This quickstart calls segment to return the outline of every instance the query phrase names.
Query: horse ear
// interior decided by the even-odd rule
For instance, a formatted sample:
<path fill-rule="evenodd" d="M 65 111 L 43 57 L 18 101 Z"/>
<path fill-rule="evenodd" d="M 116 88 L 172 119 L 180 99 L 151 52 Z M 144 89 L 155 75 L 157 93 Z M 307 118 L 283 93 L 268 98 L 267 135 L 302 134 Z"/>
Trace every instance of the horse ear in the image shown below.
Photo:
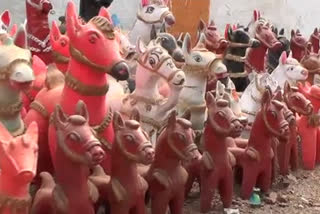
<path fill-rule="evenodd" d="M 190 109 L 187 109 L 184 113 L 181 118 L 183 118 L 190 121 L 191 119 L 191 113 Z"/>
<path fill-rule="evenodd" d="M 214 96 L 211 92 L 207 92 L 206 95 L 205 99 L 206 97 L 206 103 L 207 107 L 212 106 L 210 105 L 215 104 L 215 100 Z"/>
<path fill-rule="evenodd" d="M 83 116 L 86 120 L 87 121 L 89 121 L 89 115 L 86 104 L 81 100 L 79 100 L 76 106 L 76 114 L 79 115 Z"/>
<path fill-rule="evenodd" d="M 113 116 L 113 125 L 115 130 L 119 130 L 125 127 L 123 118 L 122 117 L 120 113 L 119 112 L 115 112 Z"/>
<path fill-rule="evenodd" d="M 259 14 L 257 10 L 254 10 L 253 15 L 254 21 L 257 21 L 259 18 Z"/>
<path fill-rule="evenodd" d="M 52 23 L 52 27 L 50 33 L 50 37 L 52 41 L 57 41 L 61 36 L 61 34 L 57 24 L 56 21 L 53 21 Z"/>
<path fill-rule="evenodd" d="M 18 30 L 14 39 L 14 44 L 19 47 L 25 49 L 27 48 L 27 38 L 25 29 L 24 25 L 20 25 Z"/>
<path fill-rule="evenodd" d="M 27 144 L 38 144 L 38 137 L 39 131 L 37 123 L 34 120 L 28 127 L 25 134 L 23 136 L 24 142 Z"/>
<path fill-rule="evenodd" d="M 279 33 L 279 35 L 282 35 L 283 37 L 284 33 L 284 28 L 282 28 Z"/>
<path fill-rule="evenodd" d="M 315 28 L 313 34 L 317 35 L 318 33 L 318 28 Z"/>
<path fill-rule="evenodd" d="M 300 30 L 298 28 L 296 31 L 296 34 L 300 34 Z"/>
<path fill-rule="evenodd" d="M 10 12 L 7 10 L 5 10 L 1 15 L 1 21 L 8 27 L 10 24 L 11 17 L 10 16 Z"/>
<path fill-rule="evenodd" d="M 290 51 L 288 58 L 293 58 L 292 55 L 292 51 Z"/>
<path fill-rule="evenodd" d="M 165 22 L 164 22 L 161 27 L 160 32 L 161 33 L 166 33 L 166 26 Z"/>
<path fill-rule="evenodd" d="M 199 39 L 198 42 L 195 47 L 200 47 L 205 46 L 206 37 L 204 33 L 200 33 Z"/>
<path fill-rule="evenodd" d="M 287 55 L 286 51 L 283 51 L 280 57 L 279 62 L 282 64 L 280 65 L 285 65 L 287 60 Z"/>
<path fill-rule="evenodd" d="M 274 33 L 277 37 L 278 35 L 278 28 L 275 27 L 273 30 Z"/>
<path fill-rule="evenodd" d="M 261 17 L 261 14 L 259 10 L 258 11 L 258 19 L 262 18 Z"/>
<path fill-rule="evenodd" d="M 203 32 L 201 31 L 205 30 L 206 26 L 205 22 L 201 19 L 200 18 L 198 29 L 198 31 Z"/>
<path fill-rule="evenodd" d="M 163 0 L 163 2 L 167 7 L 169 4 L 169 0 Z"/>
<path fill-rule="evenodd" d="M 76 33 L 78 31 L 81 29 L 81 25 L 80 20 L 77 14 L 76 9 L 75 3 L 73 1 L 69 1 L 67 5 L 66 14 L 66 28 L 67 34 L 70 39 L 72 39 Z"/>
<path fill-rule="evenodd" d="M 216 86 L 216 97 L 221 97 L 217 95 L 220 95 L 220 92 L 224 92 L 225 90 L 225 86 L 222 82 L 218 80 Z"/>
<path fill-rule="evenodd" d="M 18 28 L 17 24 L 14 24 L 11 29 L 9 33 L 10 36 L 13 37 L 16 35 Z"/>
<path fill-rule="evenodd" d="M 174 109 L 170 114 L 168 118 L 168 127 L 171 127 L 175 125 L 176 123 L 177 117 L 177 113 Z"/>
<path fill-rule="evenodd" d="M 132 120 L 136 120 L 136 121 L 140 122 L 140 114 L 138 110 L 139 109 L 134 108 L 132 111 L 130 119 Z"/>
<path fill-rule="evenodd" d="M 263 95 L 262 100 L 262 104 L 266 104 L 270 102 L 272 94 L 272 92 L 269 86 L 266 86 L 266 89 Z"/>
<path fill-rule="evenodd" d="M 108 10 L 107 8 L 103 7 L 101 7 L 99 11 L 98 17 L 99 16 L 101 16 L 107 18 L 110 23 L 113 23 L 111 16 L 111 15 Z"/>
<path fill-rule="evenodd" d="M 294 37 L 296 33 L 295 32 L 294 30 L 291 30 L 291 37 Z"/>
<path fill-rule="evenodd" d="M 144 7 L 149 5 L 149 3 L 150 5 L 149 0 L 141 0 L 141 6 Z"/>
<path fill-rule="evenodd" d="M 191 42 L 190 35 L 189 33 L 185 33 L 187 34 L 185 35 L 182 47 L 183 52 L 185 56 L 189 55 L 191 51 Z"/>
<path fill-rule="evenodd" d="M 67 117 L 63 111 L 61 106 L 60 105 L 56 105 L 54 113 L 55 122 L 56 122 L 58 126 L 64 127 L 67 120 Z"/>
<path fill-rule="evenodd" d="M 283 98 L 281 90 L 277 91 L 274 97 L 273 98 L 273 99 L 278 101 L 281 102 L 283 101 Z"/>
<path fill-rule="evenodd" d="M 136 45 L 138 52 L 142 54 L 145 53 L 145 52 L 147 48 L 146 46 L 140 37 L 139 37 L 137 41 L 137 45 Z"/>
<path fill-rule="evenodd" d="M 157 34 L 156 30 L 155 25 L 152 25 L 151 31 L 150 34 L 150 39 L 153 40 L 157 38 Z"/>
<path fill-rule="evenodd" d="M 288 81 L 285 81 L 284 89 L 284 93 L 286 94 L 290 92 L 291 91 L 291 87 Z"/>
<path fill-rule="evenodd" d="M 225 36 L 225 39 L 230 40 L 229 29 L 231 28 L 230 25 L 231 24 L 226 24 L 224 36 Z M 232 29 L 231 30 L 232 32 Z"/>

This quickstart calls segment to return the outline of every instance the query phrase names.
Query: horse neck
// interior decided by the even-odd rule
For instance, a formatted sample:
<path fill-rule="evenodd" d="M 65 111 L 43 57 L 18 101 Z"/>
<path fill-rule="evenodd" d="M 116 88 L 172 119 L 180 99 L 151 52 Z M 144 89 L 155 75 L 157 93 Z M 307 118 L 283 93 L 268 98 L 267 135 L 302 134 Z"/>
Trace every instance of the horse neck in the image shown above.
<path fill-rule="evenodd" d="M 246 111 L 253 112 L 257 112 L 261 105 L 261 103 L 255 102 L 252 96 L 253 96 L 256 98 L 261 99 L 261 96 L 258 97 L 257 98 L 255 93 L 253 93 L 253 90 L 256 90 L 254 85 L 249 85 L 242 95 L 240 99 L 240 101 L 241 109 Z M 251 115 L 248 115 L 248 122 L 254 122 L 255 116 Z"/>
<path fill-rule="evenodd" d="M 224 59 L 224 63 L 227 67 L 228 71 L 230 71 L 236 73 L 240 73 L 244 72 L 244 63 L 242 62 L 238 62 L 231 60 Z M 230 48 L 227 50 L 227 54 L 231 54 L 232 55 L 241 57 L 245 57 L 247 48 Z"/>
<path fill-rule="evenodd" d="M 48 19 L 48 14 L 46 13 L 44 13 L 35 8 L 34 8 L 26 3 L 27 4 L 26 11 L 27 21 L 26 28 L 28 33 L 29 33 L 35 34 L 40 33 L 42 36 L 43 32 L 46 32 L 48 35 L 50 31 Z"/>
<path fill-rule="evenodd" d="M 174 169 L 178 166 L 181 165 L 181 161 L 177 154 L 171 149 L 168 143 L 168 135 L 166 130 L 162 135 L 160 135 L 157 141 L 155 153 L 155 157 L 154 161 L 152 165 L 153 168 L 157 168 L 166 169 L 169 171 Z"/>
<path fill-rule="evenodd" d="M 315 53 L 318 53 L 320 45 L 319 42 L 319 40 L 312 37 L 311 40 L 312 45 L 313 49 L 314 54 Z"/>
<path fill-rule="evenodd" d="M 158 83 L 160 79 L 160 77 L 144 68 L 140 65 L 137 66 L 136 75 L 136 85 L 135 92 L 134 90 L 135 95 L 148 97 L 157 98 L 160 96 L 158 88 Z"/>
<path fill-rule="evenodd" d="M 150 24 L 147 24 L 140 20 L 136 20 L 135 24 L 134 24 L 133 28 L 129 34 L 129 40 L 131 44 L 136 44 L 137 41 L 139 37 L 140 37 L 142 41 L 146 44 L 148 44 L 150 41 L 150 34 L 152 27 Z"/>
<path fill-rule="evenodd" d="M 292 57 L 299 61 L 300 62 L 303 56 L 304 51 L 305 50 L 299 47 L 294 44 L 291 44 Z"/>
<path fill-rule="evenodd" d="M 274 79 L 277 80 L 278 83 L 281 88 L 282 89 L 283 89 L 286 81 L 287 81 L 291 84 L 294 84 L 296 81 L 293 80 L 288 77 L 282 67 L 279 65 L 271 74 L 270 76 Z"/>
<path fill-rule="evenodd" d="M 1 169 L 3 170 L 0 173 L 0 195 L 3 194 L 10 197 L 24 198 L 28 196 L 29 196 L 29 184 L 22 184 L 15 180 L 15 177 L 8 174 L 7 175 L 5 169 Z"/>
<path fill-rule="evenodd" d="M 92 205 L 89 200 L 89 191 L 87 182 L 89 174 L 89 167 L 79 163 L 76 163 L 71 160 L 64 153 L 59 147 L 57 147 L 56 164 L 56 179 L 57 183 L 61 186 L 65 194 L 69 201 L 70 207 L 73 204 L 81 204 L 81 209 L 85 209 L 89 210 L 93 209 Z M 83 213 L 87 213 L 84 210 Z M 84 202 L 88 202 L 87 204 Z"/>
<path fill-rule="evenodd" d="M 192 92 L 193 95 L 196 91 L 200 97 L 204 98 L 207 84 L 207 75 L 203 74 L 201 74 L 191 71 L 190 72 L 186 71 L 185 70 L 186 80 L 186 84 L 184 85 L 188 86 L 184 88 L 183 91 L 184 94 L 189 94 L 187 93 Z"/>
<path fill-rule="evenodd" d="M 95 124 L 100 123 L 102 118 L 106 115 L 108 110 L 106 102 L 106 95 L 98 96 L 88 96 L 82 95 L 65 85 L 63 91 L 61 99 L 61 104 L 64 110 L 68 115 L 74 114 L 75 107 L 79 100 L 83 100 L 86 104 L 89 113 L 90 119 L 90 124 Z M 87 85 L 96 86 L 102 86 L 107 84 L 107 78 L 106 74 L 95 70 L 88 66 L 80 63 L 73 59 L 70 62 L 68 72 L 79 81 Z"/>
<path fill-rule="evenodd" d="M 260 111 L 256 116 L 251 131 L 250 137 L 248 142 L 248 146 L 254 148 L 260 152 L 264 153 L 269 151 L 271 146 L 271 140 L 272 136 L 264 122 L 262 115 L 262 111 Z"/>
<path fill-rule="evenodd" d="M 263 45 L 259 46 L 261 47 L 255 48 L 249 48 L 247 59 L 250 64 L 256 69 L 259 71 L 264 71 L 265 57 L 267 49 L 268 48 Z"/>
<path fill-rule="evenodd" d="M 117 142 L 116 141 L 113 145 L 111 153 L 112 160 L 111 163 L 111 174 L 112 178 L 116 178 L 117 179 L 123 184 L 127 183 L 128 179 L 129 177 L 132 184 L 136 183 L 139 174 L 138 173 L 137 163 L 129 159 L 123 153 L 119 147 Z"/>
<path fill-rule="evenodd" d="M 205 150 L 214 155 L 218 154 L 223 155 L 221 154 L 226 154 L 227 151 L 226 138 L 227 140 L 226 136 L 221 135 L 217 134 L 215 129 L 211 126 L 210 122 L 208 121 L 204 131 L 204 139 Z"/>

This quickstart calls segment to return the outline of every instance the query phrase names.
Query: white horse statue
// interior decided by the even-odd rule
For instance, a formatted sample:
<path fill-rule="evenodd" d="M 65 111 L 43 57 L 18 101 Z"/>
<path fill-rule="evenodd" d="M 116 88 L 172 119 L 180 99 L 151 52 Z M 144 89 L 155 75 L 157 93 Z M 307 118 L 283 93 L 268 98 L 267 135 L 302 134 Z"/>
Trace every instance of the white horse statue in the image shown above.
<path fill-rule="evenodd" d="M 291 84 L 289 85 L 295 86 L 298 80 L 299 81 L 303 81 L 307 79 L 308 77 L 308 70 L 301 66 L 301 64 L 295 59 L 291 57 L 291 53 L 288 58 L 287 55 L 285 51 L 281 54 L 279 61 L 279 64 L 277 68 L 271 73 L 271 77 L 276 80 L 278 81 L 278 83 L 282 90 L 284 89 L 285 82 L 287 81 Z"/>
<path fill-rule="evenodd" d="M 164 48 L 159 44 L 150 48 L 146 46 L 141 40 L 138 40 L 137 48 L 140 55 L 138 62 L 136 74 L 136 87 L 132 94 L 126 96 L 122 101 L 118 107 L 123 115 L 130 116 L 133 109 L 137 109 L 140 114 L 142 127 L 151 137 L 153 142 L 155 143 L 156 135 L 165 123 L 168 116 L 175 107 L 179 99 L 180 93 L 185 83 L 185 76 L 184 72 L 176 67 L 172 58 Z M 170 88 L 170 96 L 167 98 L 162 97 L 159 92 L 158 85 L 161 79 L 165 79 Z"/>
<path fill-rule="evenodd" d="M 168 4 L 168 0 L 142 0 L 137 14 L 137 19 L 135 23 L 133 28 L 129 34 L 129 40 L 132 44 L 136 44 L 138 38 L 140 37 L 145 44 L 148 44 L 150 41 L 150 33 L 152 29 L 152 25 L 154 25 L 157 32 L 160 30 L 163 23 L 166 23 L 167 26 L 172 26 L 175 22 L 175 18 L 169 9 Z"/>
<path fill-rule="evenodd" d="M 190 35 L 187 33 L 184 39 L 182 48 L 184 53 L 185 61 L 185 65 L 182 67 L 186 75 L 186 83 L 181 93 L 177 107 L 179 115 L 183 115 L 188 109 L 191 114 L 191 118 L 192 126 L 194 130 L 202 130 L 206 119 L 206 107 L 205 96 L 206 90 L 207 80 L 210 75 L 219 74 L 227 72 L 227 67 L 222 63 L 222 58 L 213 53 L 209 51 L 205 48 L 205 38 L 204 34 L 201 34 L 199 41 L 196 46 L 192 50 L 191 46 Z"/>

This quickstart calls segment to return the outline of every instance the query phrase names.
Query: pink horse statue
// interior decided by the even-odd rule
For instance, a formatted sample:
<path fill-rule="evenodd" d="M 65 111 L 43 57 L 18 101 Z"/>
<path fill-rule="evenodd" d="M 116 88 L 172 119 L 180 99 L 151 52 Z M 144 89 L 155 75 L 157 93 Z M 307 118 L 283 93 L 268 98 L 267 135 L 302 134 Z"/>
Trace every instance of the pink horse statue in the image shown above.
<path fill-rule="evenodd" d="M 0 122 L 0 160 L 1 164 L 0 183 L 0 209 L 1 214 L 29 214 L 32 201 L 31 195 L 29 193 L 30 184 L 36 173 L 38 154 L 38 125 L 33 121 L 27 129 L 25 134 L 14 138 Z"/>
<path fill-rule="evenodd" d="M 47 64 L 52 63 L 51 48 L 49 38 L 50 40 L 50 31 L 48 21 L 48 14 L 53 8 L 50 0 L 26 0 L 26 10 L 27 22 L 26 26 L 28 41 L 28 45 L 33 55 L 37 55 L 41 59 Z"/>
<path fill-rule="evenodd" d="M 320 48 L 319 45 L 320 47 L 320 33 L 317 27 L 316 29 L 315 27 L 314 31 L 310 37 L 309 42 L 311 43 L 312 47 L 311 51 L 315 53 L 318 53 Z"/>
<path fill-rule="evenodd" d="M 306 49 L 308 45 L 308 42 L 306 38 L 300 33 L 299 29 L 295 30 L 297 31 L 292 30 L 291 33 L 290 47 L 292 52 L 292 57 L 299 61 L 300 62 L 302 58 L 303 58 L 306 53 Z"/>

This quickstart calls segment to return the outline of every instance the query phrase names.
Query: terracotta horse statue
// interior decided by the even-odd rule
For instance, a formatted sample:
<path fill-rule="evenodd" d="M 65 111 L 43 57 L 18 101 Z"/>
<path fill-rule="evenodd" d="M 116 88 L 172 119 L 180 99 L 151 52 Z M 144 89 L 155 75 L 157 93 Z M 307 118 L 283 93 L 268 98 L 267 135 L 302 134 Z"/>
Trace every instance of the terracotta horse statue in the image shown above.
<path fill-rule="evenodd" d="M 32 201 L 31 195 L 29 193 L 30 184 L 35 176 L 37 167 L 38 149 L 38 126 L 34 121 L 27 129 L 24 135 L 13 137 L 4 126 L 0 123 L 0 160 L 1 164 L 0 179 L 0 208 L 2 214 L 13 214 L 17 213 L 22 214 L 29 214 Z"/>
<path fill-rule="evenodd" d="M 137 19 L 132 29 L 129 34 L 129 40 L 132 44 L 136 44 L 139 37 L 140 37 L 142 41 L 147 45 L 150 41 L 150 32 L 154 24 L 157 32 L 161 29 L 162 24 L 165 22 L 167 26 L 172 26 L 175 22 L 175 18 L 169 9 L 168 4 L 170 0 L 141 0 L 141 2 L 139 5 L 139 9 L 137 15 Z"/>
<path fill-rule="evenodd" d="M 284 115 L 284 104 L 272 98 L 272 94 L 271 89 L 267 87 L 262 97 L 261 110 L 258 112 L 252 127 L 251 134 L 247 145 L 245 149 L 241 148 L 228 148 L 235 156 L 237 161 L 237 165 L 241 166 L 243 170 L 243 174 L 241 190 L 241 195 L 244 199 L 248 199 L 251 195 L 255 186 L 259 187 L 263 192 L 267 192 L 271 186 L 272 178 L 272 171 L 274 152 L 272 146 L 275 140 L 289 137 L 289 127 Z"/>
<path fill-rule="evenodd" d="M 193 129 L 198 131 L 203 129 L 203 125 L 206 117 L 206 110 L 205 97 L 207 80 L 212 76 L 212 78 L 216 78 L 227 75 L 227 70 L 226 66 L 222 63 L 222 58 L 211 52 L 205 48 L 205 38 L 204 34 L 202 34 L 196 46 L 193 48 L 191 48 L 190 34 L 186 34 L 183 44 L 182 48 L 185 56 L 186 63 L 183 69 L 186 75 L 186 83 L 181 93 L 177 107 L 179 115 L 183 115 L 187 110 L 190 110 L 192 127 Z"/>
<path fill-rule="evenodd" d="M 298 159 L 299 161 L 298 154 L 298 133 L 296 119 L 296 114 L 307 116 L 311 115 L 313 111 L 313 106 L 311 102 L 302 94 L 298 92 L 298 88 L 290 86 L 289 82 L 286 82 L 285 84 L 283 96 L 279 100 L 285 103 L 285 115 L 286 119 L 289 123 L 290 135 L 286 142 L 279 143 L 277 150 L 277 155 L 279 166 L 280 174 L 285 175 L 289 175 L 289 167 L 293 171 L 298 170 Z"/>
<path fill-rule="evenodd" d="M 300 62 L 302 58 L 303 58 L 306 53 L 306 49 L 308 45 L 308 41 L 300 32 L 298 28 L 296 31 L 292 30 L 291 33 L 290 47 L 291 49 L 293 58 L 297 59 Z"/>
<path fill-rule="evenodd" d="M 58 104 L 53 115 L 53 120 L 57 130 L 57 151 L 55 166 L 56 166 L 55 177 L 56 185 L 49 174 L 42 174 L 43 180 L 42 186 L 36 194 L 31 212 L 37 214 L 46 213 L 63 213 L 74 214 L 78 213 L 95 214 L 93 204 L 97 199 L 97 190 L 92 184 L 88 183 L 88 178 L 90 174 L 90 169 L 94 166 L 98 165 L 103 160 L 105 153 L 98 139 L 95 137 L 89 124 L 89 115 L 84 102 L 79 101 L 74 115 L 68 116 L 63 112 L 61 107 Z M 50 187 L 49 190 L 45 188 Z"/>
<path fill-rule="evenodd" d="M 41 59 L 47 64 L 53 63 L 52 62 L 51 48 L 50 41 L 50 30 L 48 20 L 48 14 L 53 8 L 52 4 L 50 0 L 26 0 L 26 12 L 27 22 L 26 26 L 28 41 L 28 46 L 31 51 L 33 55 L 37 55 Z"/>
<path fill-rule="evenodd" d="M 206 99 L 208 110 L 208 117 L 204 132 L 204 148 L 201 166 L 200 181 L 201 188 L 200 203 L 200 208 L 202 213 L 208 212 L 211 207 L 212 198 L 215 190 L 218 189 L 220 193 L 223 206 L 227 208 L 231 206 L 233 191 L 233 167 L 236 163 L 235 158 L 227 149 L 227 137 L 235 138 L 240 136 L 243 129 L 244 128 L 229 106 L 228 101 L 220 99 L 216 100 L 210 92 L 206 94 Z"/>
<path fill-rule="evenodd" d="M 0 86 L 0 121 L 9 131 L 13 136 L 17 136 L 22 134 L 25 130 L 24 124 L 22 120 L 23 106 L 21 94 L 21 91 L 26 90 L 30 87 L 32 82 L 34 79 L 34 74 L 32 69 L 31 58 L 31 52 L 27 49 L 16 46 L 14 42 L 18 40 L 21 46 L 26 44 L 26 40 L 24 28 L 20 27 L 15 39 L 7 38 L 4 43 L 0 47 L 0 77 L 1 81 Z"/>
<path fill-rule="evenodd" d="M 178 102 L 180 94 L 185 83 L 185 76 L 184 72 L 176 67 L 171 56 L 168 53 L 159 43 L 146 47 L 140 39 L 137 46 L 140 57 L 138 61 L 136 75 L 136 87 L 132 94 L 126 96 L 118 106 L 121 110 L 121 113 L 130 117 L 133 108 L 137 108 L 141 116 L 141 125 L 145 131 L 149 134 L 152 139 L 152 142 L 155 143 L 155 138 L 159 130 L 165 123 L 170 111 L 174 109 Z M 158 85 L 162 79 L 169 85 L 170 91 L 170 95 L 167 99 L 160 95 Z"/>
<path fill-rule="evenodd" d="M 233 81 L 238 92 L 243 92 L 247 86 L 251 82 L 248 78 L 248 74 L 245 69 L 246 57 L 246 52 L 248 48 L 256 48 L 260 46 L 260 42 L 253 38 L 251 38 L 248 32 L 248 28 L 244 28 L 243 26 L 238 26 L 234 31 L 230 25 L 226 25 L 225 36 L 228 40 L 229 44 L 226 50 L 224 57 L 224 63 L 227 67 L 231 80 Z"/>
<path fill-rule="evenodd" d="M 301 61 L 301 65 L 307 69 L 309 74 L 307 80 L 310 84 L 319 84 L 320 82 L 320 53 L 313 53 L 307 50 L 305 55 L 304 56 Z"/>
<path fill-rule="evenodd" d="M 253 72 L 259 72 L 257 73 L 265 72 L 265 57 L 267 50 L 276 50 L 280 48 L 281 48 L 281 44 L 278 40 L 275 35 L 272 31 L 271 25 L 269 21 L 262 17 L 260 17 L 260 12 L 254 11 L 254 16 L 253 21 L 248 25 L 250 26 L 249 30 L 252 36 L 258 40 L 260 40 L 259 41 L 261 45 L 257 48 L 249 48 L 247 55 L 247 58 L 246 69 L 248 73 Z"/>
<path fill-rule="evenodd" d="M 154 159 L 154 150 L 147 133 L 142 128 L 139 123 L 140 119 L 139 113 L 135 111 L 130 119 L 131 120 L 123 120 L 119 113 L 115 112 L 113 121 L 113 125 L 115 130 L 115 138 L 111 153 L 112 157 L 111 176 L 111 180 L 106 189 L 110 205 L 111 213 L 124 214 L 134 213 L 139 214 L 146 214 L 145 199 L 145 194 L 148 188 L 148 183 L 140 176 L 137 165 L 140 164 L 148 165 L 152 163 Z"/>
<path fill-rule="evenodd" d="M 283 89 L 284 89 L 285 82 L 289 82 L 292 86 L 295 86 L 298 81 L 304 81 L 307 79 L 308 75 L 308 70 L 301 66 L 301 64 L 295 59 L 290 57 L 288 58 L 286 52 L 283 52 L 279 59 L 279 64 L 271 74 L 270 76 L 277 81 L 282 90 Z"/>
<path fill-rule="evenodd" d="M 320 136 L 319 131 L 319 127 L 320 125 L 319 120 L 320 98 L 320 87 L 317 85 L 311 85 L 307 82 L 303 87 L 302 83 L 298 83 L 299 92 L 303 94 L 308 100 L 310 100 L 313 106 L 313 111 L 311 115 L 307 116 L 302 116 L 297 120 L 298 132 L 301 138 L 302 158 L 302 163 L 304 168 L 308 170 L 312 170 L 315 168 L 315 164 L 320 162 L 319 137 Z"/>
<path fill-rule="evenodd" d="M 187 119 L 181 118 L 177 118 L 176 111 L 172 111 L 169 117 L 167 125 L 163 129 L 157 140 L 155 152 L 155 159 L 151 165 L 146 178 L 149 184 L 149 188 L 151 200 L 151 209 L 153 214 L 165 214 L 169 204 L 171 214 L 172 213 L 179 214 L 183 214 L 183 209 L 185 186 L 188 177 L 188 173 L 182 165 L 182 162 L 187 162 L 191 163 L 199 160 L 201 156 L 194 142 L 194 133 L 191 127 L 191 122 Z"/>
<path fill-rule="evenodd" d="M 312 47 L 311 51 L 314 53 L 318 53 L 320 49 L 320 36 L 319 29 L 317 28 L 315 28 L 313 33 L 312 34 L 309 39 L 309 43 L 311 43 Z"/>
<path fill-rule="evenodd" d="M 212 19 L 208 25 L 201 19 L 199 23 L 198 30 L 198 40 L 200 37 L 201 33 L 204 33 L 206 38 L 205 42 L 206 46 L 207 49 L 212 52 L 218 54 L 223 54 L 226 49 L 228 45 L 228 41 L 222 36 L 220 34 L 214 21 Z"/>
<path fill-rule="evenodd" d="M 69 40 L 68 36 L 61 33 L 55 21 L 53 21 L 50 33 L 50 43 L 52 47 L 52 55 L 53 61 L 58 69 L 65 74 L 67 71 L 70 59 L 69 44 Z"/>
<path fill-rule="evenodd" d="M 266 68 L 269 73 L 273 73 L 271 72 L 279 65 L 279 61 L 281 54 L 285 51 L 288 57 L 292 52 L 290 52 L 290 42 L 286 37 L 284 28 L 281 29 L 278 34 L 278 30 L 277 28 L 273 28 L 273 31 L 279 41 L 282 45 L 282 47 L 276 50 L 273 50 L 269 49 L 267 55 Z"/>

